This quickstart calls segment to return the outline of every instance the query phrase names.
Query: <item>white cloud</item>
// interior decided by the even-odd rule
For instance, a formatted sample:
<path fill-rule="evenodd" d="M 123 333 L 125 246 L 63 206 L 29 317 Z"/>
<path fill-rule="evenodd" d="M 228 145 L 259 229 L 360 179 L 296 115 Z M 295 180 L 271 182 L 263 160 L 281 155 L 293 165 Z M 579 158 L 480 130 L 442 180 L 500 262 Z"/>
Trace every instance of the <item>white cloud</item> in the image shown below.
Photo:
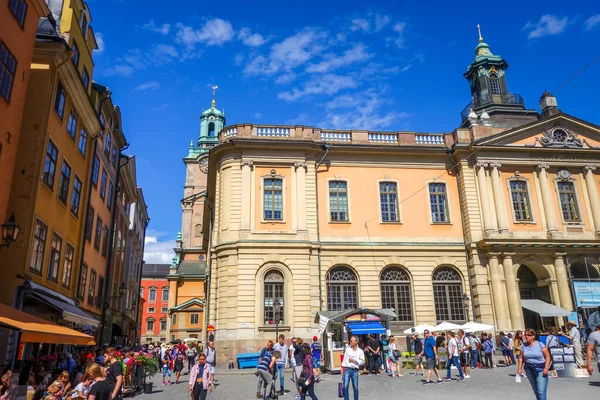
<path fill-rule="evenodd" d="M 95 54 L 97 55 L 103 53 L 103 52 L 105 49 L 105 44 L 103 36 L 103 34 L 99 32 L 95 32 L 95 37 L 97 45 L 98 48 L 95 50 Z"/>
<path fill-rule="evenodd" d="M 104 71 L 104 75 L 109 76 L 121 76 L 126 77 L 130 76 L 134 73 L 134 69 L 129 65 L 125 64 L 116 64 L 112 67 L 108 68 Z"/>
<path fill-rule="evenodd" d="M 155 22 L 152 20 L 146 24 L 142 27 L 144 28 L 154 32 L 160 33 L 164 35 L 165 35 L 169 34 L 171 26 L 170 24 L 165 23 L 159 26 L 155 25 Z"/>
<path fill-rule="evenodd" d="M 103 71 L 106 76 L 115 76 L 115 75 L 127 77 L 132 75 L 135 71 L 147 69 L 151 67 L 161 66 L 170 63 L 179 57 L 179 53 L 175 47 L 171 45 L 162 44 L 158 44 L 144 51 L 140 49 L 134 49 L 130 50 L 123 56 L 117 58 L 115 65 Z M 187 58 L 188 56 L 182 57 Z"/>
<path fill-rule="evenodd" d="M 585 26 L 585 30 L 588 31 L 592 29 L 597 25 L 600 24 L 600 14 L 597 14 L 590 17 L 586 20 L 584 24 Z"/>
<path fill-rule="evenodd" d="M 209 19 L 197 30 L 192 27 L 184 25 L 180 23 L 177 24 L 178 31 L 176 37 L 177 42 L 184 44 L 189 47 L 193 47 L 198 43 L 203 44 L 206 46 L 220 46 L 232 40 L 234 36 L 234 31 L 230 22 L 217 18 Z"/>
<path fill-rule="evenodd" d="M 240 53 L 239 53 L 234 56 L 234 65 L 239 66 L 242 64 L 245 58 L 244 54 Z"/>
<path fill-rule="evenodd" d="M 294 88 L 290 91 L 282 92 L 278 94 L 278 97 L 286 101 L 296 101 L 306 96 L 315 95 L 332 95 L 337 93 L 342 90 L 350 88 L 355 88 L 358 84 L 355 79 L 347 76 L 342 76 L 331 74 L 327 74 L 325 75 L 316 77 L 304 84 L 302 89 Z"/>
<path fill-rule="evenodd" d="M 171 45 L 161 44 L 159 44 L 154 47 L 154 51 L 153 52 L 155 57 L 160 57 L 175 58 L 179 56 L 179 53 L 175 47 Z"/>
<path fill-rule="evenodd" d="M 256 118 L 257 120 L 262 118 L 263 117 L 262 113 L 258 112 L 256 112 L 254 116 L 255 120 Z"/>
<path fill-rule="evenodd" d="M 396 47 L 400 48 L 404 48 L 405 46 L 405 41 L 404 32 L 406 27 L 406 23 L 404 22 L 398 22 L 400 23 L 396 23 L 393 27 L 393 31 L 397 34 L 396 35 L 395 37 L 388 37 L 387 41 L 393 43 Z"/>
<path fill-rule="evenodd" d="M 362 129 L 375 130 L 388 127 L 399 120 L 410 117 L 409 113 L 396 111 L 386 112 L 382 112 L 383 106 L 388 102 L 380 97 L 384 90 L 379 90 L 371 89 L 360 93 L 346 94 L 338 96 L 326 103 L 327 112 L 325 121 L 319 124 L 321 126 L 330 127 L 334 129 Z"/>
<path fill-rule="evenodd" d="M 370 30 L 370 25 L 369 21 L 363 18 L 356 18 L 351 21 L 350 31 L 362 31 L 368 33 Z"/>
<path fill-rule="evenodd" d="M 547 15 L 543 15 L 537 23 L 528 22 L 523 29 L 530 31 L 528 35 L 528 39 L 539 38 L 551 35 L 556 35 L 561 33 L 565 30 L 567 26 L 569 21 L 568 17 L 559 17 L 549 14 L 545 14 Z"/>
<path fill-rule="evenodd" d="M 174 255 L 175 255 L 173 249 L 176 245 L 175 240 L 170 240 L 160 241 L 158 237 L 150 236 L 147 235 L 145 239 L 144 257 L 144 261 L 149 264 L 170 264 Z"/>
<path fill-rule="evenodd" d="M 383 29 L 390 23 L 391 19 L 388 15 L 381 14 L 377 14 L 369 13 L 366 18 L 355 18 L 351 20 L 350 30 L 354 32 L 361 31 L 365 33 L 372 33 L 381 31 Z"/>
<path fill-rule="evenodd" d="M 328 54 L 324 57 L 324 60 L 316 64 L 310 65 L 306 70 L 306 72 L 313 73 L 317 72 L 320 73 L 326 73 L 332 70 L 340 67 L 344 67 L 357 62 L 362 62 L 371 58 L 373 54 L 367 53 L 365 44 L 359 43 L 345 51 L 342 56 L 338 56 L 332 53 Z"/>
<path fill-rule="evenodd" d="M 257 47 L 262 45 L 268 41 L 260 34 L 256 33 L 252 34 L 250 28 L 242 28 L 238 33 L 237 38 L 242 41 L 246 45 L 252 47 Z"/>
<path fill-rule="evenodd" d="M 412 66 L 412 64 L 410 64 L 406 65 L 405 67 L 403 67 L 401 71 L 404 72 L 408 71 Z"/>
<path fill-rule="evenodd" d="M 154 90 L 158 90 L 160 87 L 160 83 L 156 81 L 151 81 L 144 83 L 137 86 L 133 91 L 141 91 Z"/>

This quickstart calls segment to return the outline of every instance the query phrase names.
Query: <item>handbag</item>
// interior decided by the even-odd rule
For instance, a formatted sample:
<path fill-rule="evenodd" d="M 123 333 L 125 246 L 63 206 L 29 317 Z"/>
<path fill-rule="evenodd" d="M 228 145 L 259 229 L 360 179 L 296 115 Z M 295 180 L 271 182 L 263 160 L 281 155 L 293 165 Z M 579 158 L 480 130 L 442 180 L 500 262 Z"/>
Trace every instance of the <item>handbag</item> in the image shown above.
<path fill-rule="evenodd" d="M 344 389 L 343 384 L 342 382 L 338 382 L 338 398 L 343 398 L 344 396 Z"/>
<path fill-rule="evenodd" d="M 304 373 L 301 373 L 297 383 L 299 387 L 308 387 L 307 380 L 308 382 L 309 376 L 309 375 Z"/>
<path fill-rule="evenodd" d="M 401 352 L 398 350 L 393 350 L 393 357 L 397 360 L 399 360 L 401 357 Z"/>

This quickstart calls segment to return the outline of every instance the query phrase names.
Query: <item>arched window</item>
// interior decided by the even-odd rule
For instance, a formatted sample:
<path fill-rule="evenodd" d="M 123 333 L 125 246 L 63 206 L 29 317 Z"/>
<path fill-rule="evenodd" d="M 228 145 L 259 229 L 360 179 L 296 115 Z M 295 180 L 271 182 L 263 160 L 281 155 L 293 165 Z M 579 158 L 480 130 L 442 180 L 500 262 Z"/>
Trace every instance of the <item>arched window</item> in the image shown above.
<path fill-rule="evenodd" d="M 208 126 L 208 130 L 210 138 L 215 136 L 215 126 L 214 122 L 210 122 Z"/>
<path fill-rule="evenodd" d="M 333 311 L 352 310 L 358 308 L 357 297 L 357 278 L 353 271 L 346 267 L 334 267 L 328 272 L 326 277 L 327 289 L 327 307 L 328 311 Z"/>
<path fill-rule="evenodd" d="M 600 275 L 597 269 L 593 264 L 597 264 L 597 262 L 594 262 L 590 259 L 585 260 L 587 261 L 573 263 L 570 267 L 571 271 L 571 275 L 573 279 L 582 280 L 600 280 Z"/>
<path fill-rule="evenodd" d="M 493 94 L 500 94 L 500 88 L 498 76 L 495 74 L 491 74 L 489 79 L 490 85 L 490 93 Z"/>
<path fill-rule="evenodd" d="M 200 224 L 196 224 L 195 227 L 194 231 L 195 237 L 199 237 L 202 236 L 202 225 Z"/>
<path fill-rule="evenodd" d="M 462 280 L 459 274 L 455 269 L 448 267 L 440 267 L 434 271 L 433 278 L 434 302 L 435 304 L 436 318 L 438 322 L 445 321 L 465 321 L 465 314 L 463 306 L 462 297 L 463 293 L 462 288 Z"/>
<path fill-rule="evenodd" d="M 264 282 L 264 324 L 267 325 L 276 324 L 276 321 L 279 320 L 279 324 L 283 324 L 285 320 L 284 317 L 284 276 L 280 271 L 272 270 L 265 275 Z"/>
<path fill-rule="evenodd" d="M 394 321 L 409 322 L 413 322 L 412 312 L 411 293 L 410 281 L 409 276 L 405 270 L 399 267 L 393 266 L 384 269 L 381 275 L 381 286 L 382 308 L 388 308 L 393 309 L 398 316 Z"/>

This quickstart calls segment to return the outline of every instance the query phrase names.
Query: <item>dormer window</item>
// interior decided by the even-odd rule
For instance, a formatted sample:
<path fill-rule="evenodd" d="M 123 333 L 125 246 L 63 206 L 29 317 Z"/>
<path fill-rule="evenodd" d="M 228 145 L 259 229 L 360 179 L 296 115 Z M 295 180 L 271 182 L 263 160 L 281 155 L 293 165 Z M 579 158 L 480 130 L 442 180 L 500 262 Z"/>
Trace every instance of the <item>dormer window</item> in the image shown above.
<path fill-rule="evenodd" d="M 495 74 L 491 74 L 490 77 L 490 93 L 495 94 L 500 94 L 500 88 L 498 76 Z"/>

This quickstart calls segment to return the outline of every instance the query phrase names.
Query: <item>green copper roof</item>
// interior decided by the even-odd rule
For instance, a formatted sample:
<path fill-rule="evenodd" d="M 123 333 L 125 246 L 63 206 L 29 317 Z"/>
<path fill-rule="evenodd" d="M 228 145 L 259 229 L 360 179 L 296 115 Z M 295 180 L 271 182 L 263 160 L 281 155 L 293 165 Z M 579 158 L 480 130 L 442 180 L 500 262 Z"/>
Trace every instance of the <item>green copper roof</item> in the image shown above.
<path fill-rule="evenodd" d="M 202 112 L 202 115 L 209 115 L 211 114 L 220 116 L 224 114 L 219 110 L 216 108 L 216 104 L 215 100 L 213 100 L 210 108 Z"/>
<path fill-rule="evenodd" d="M 483 65 L 487 64 L 496 66 L 500 66 L 502 69 L 506 69 L 508 65 L 504 59 L 500 55 L 496 55 L 492 53 L 488 44 L 483 42 L 481 38 L 479 43 L 475 49 L 475 59 L 467 68 L 467 72 L 463 75 L 469 76 L 474 70 Z"/>

